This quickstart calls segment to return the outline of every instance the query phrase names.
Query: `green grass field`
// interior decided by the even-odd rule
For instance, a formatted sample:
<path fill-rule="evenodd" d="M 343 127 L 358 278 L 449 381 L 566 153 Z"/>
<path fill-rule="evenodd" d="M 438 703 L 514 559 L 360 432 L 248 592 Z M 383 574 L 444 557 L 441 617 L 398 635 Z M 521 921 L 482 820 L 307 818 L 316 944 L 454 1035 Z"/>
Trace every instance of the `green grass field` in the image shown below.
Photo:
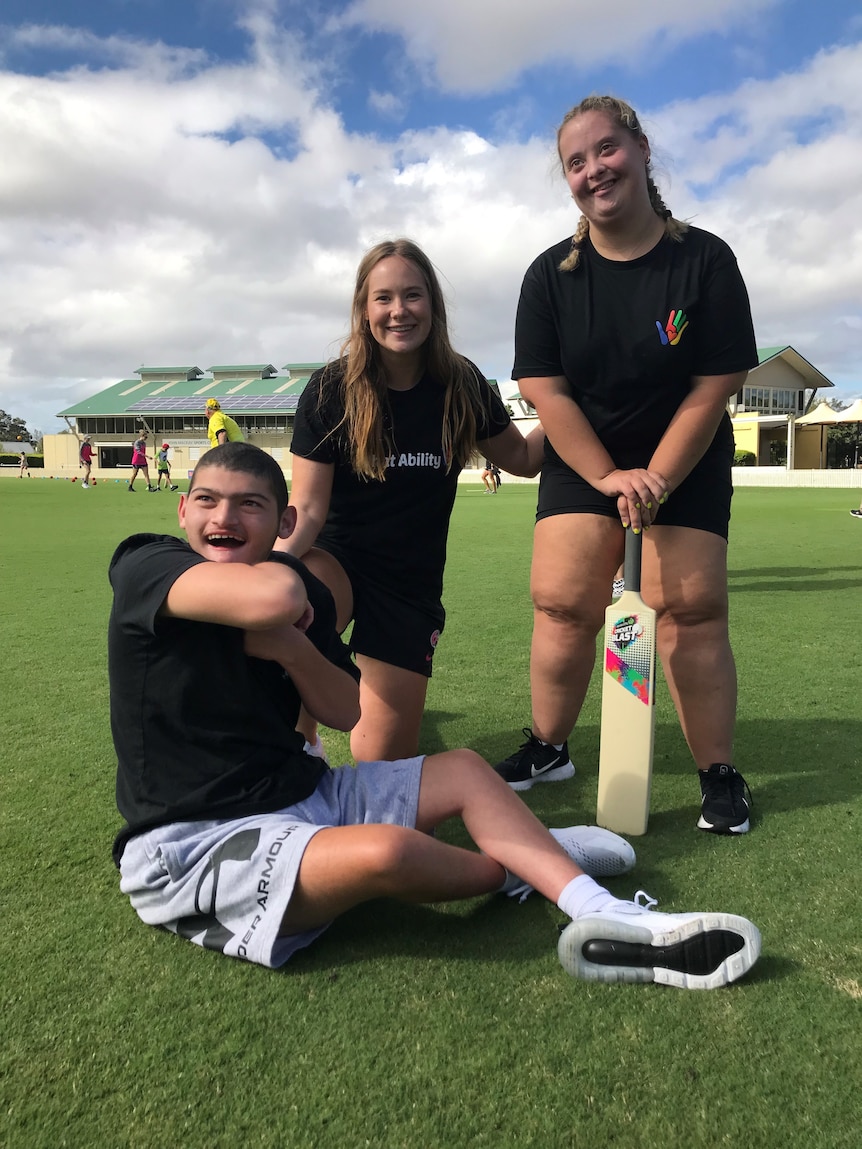
<path fill-rule="evenodd" d="M 568 1147 L 857 1146 L 862 1115 L 862 925 L 857 884 L 862 816 L 862 525 L 848 515 L 857 491 L 741 489 L 735 500 L 730 549 L 732 636 L 741 675 L 737 759 L 754 792 L 756 822 L 743 840 L 717 839 L 694 830 L 700 791 L 667 695 L 659 682 L 652 816 L 634 875 L 611 884 L 621 897 L 643 886 L 668 910 L 725 909 L 751 916 L 764 933 L 763 958 L 744 982 L 714 993 L 586 985 L 565 976 L 554 953 L 560 912 L 536 895 L 521 906 L 497 897 L 442 908 L 373 903 L 340 919 L 319 942 L 277 974 L 225 959 L 141 924 L 120 892 L 109 849 L 119 823 L 113 801 L 114 759 L 108 723 L 105 635 L 110 596 L 105 568 L 118 540 L 138 530 L 176 531 L 176 496 L 135 494 L 109 482 L 83 493 L 77 483 L 2 480 L 2 800 L 0 804 L 0 1028 L 0 1145 L 4 1147 L 317 1147 Z M 530 718 L 527 666 L 531 622 L 527 578 L 535 487 L 508 485 L 492 500 L 470 486 L 459 492 L 452 527 L 446 599 L 449 616 L 429 694 L 424 750 L 468 744 L 494 760 L 513 750 Z M 573 782 L 536 788 L 526 800 L 549 825 L 594 820 L 600 695 L 595 680 L 571 748 L 579 773 Z M 344 760 L 346 737 L 329 734 L 329 751 Z M 454 825 L 443 836 L 464 842 Z"/>

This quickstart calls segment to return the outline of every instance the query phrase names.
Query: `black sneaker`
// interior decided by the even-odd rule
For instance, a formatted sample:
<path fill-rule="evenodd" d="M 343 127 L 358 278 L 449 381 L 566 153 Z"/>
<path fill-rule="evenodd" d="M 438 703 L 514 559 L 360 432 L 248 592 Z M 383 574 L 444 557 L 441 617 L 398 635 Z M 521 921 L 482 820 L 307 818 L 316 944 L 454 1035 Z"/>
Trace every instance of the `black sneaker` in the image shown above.
<path fill-rule="evenodd" d="M 730 764 L 714 763 L 705 771 L 699 771 L 702 794 L 702 806 L 697 828 L 710 832 L 724 834 L 743 834 L 748 832 L 751 794 L 743 776 Z"/>
<path fill-rule="evenodd" d="M 178 485 L 174 485 L 170 486 L 170 491 L 172 492 L 178 490 Z"/>
<path fill-rule="evenodd" d="M 851 509 L 850 512 L 851 515 L 858 518 L 862 518 L 862 509 Z"/>
<path fill-rule="evenodd" d="M 527 739 L 515 753 L 499 763 L 493 769 L 516 791 L 529 790 L 536 782 L 549 782 L 566 780 L 574 776 L 575 769 L 569 758 L 567 742 L 557 751 L 553 745 L 544 743 L 535 736 L 530 728 L 522 728 Z"/>

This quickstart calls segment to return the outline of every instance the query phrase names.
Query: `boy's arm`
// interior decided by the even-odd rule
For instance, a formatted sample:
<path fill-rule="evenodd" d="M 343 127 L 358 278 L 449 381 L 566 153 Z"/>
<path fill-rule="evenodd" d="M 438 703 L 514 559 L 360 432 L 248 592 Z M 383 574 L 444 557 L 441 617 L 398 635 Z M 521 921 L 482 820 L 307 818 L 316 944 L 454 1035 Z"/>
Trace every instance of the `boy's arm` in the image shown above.
<path fill-rule="evenodd" d="M 314 719 L 330 728 L 345 731 L 352 729 L 359 717 L 359 696 L 358 685 L 351 675 L 327 659 L 296 625 L 284 625 L 263 630 L 246 631 L 244 647 L 246 655 L 278 662 L 290 677 L 299 694 L 305 708 Z"/>
<path fill-rule="evenodd" d="M 277 562 L 265 562 L 253 565 L 204 561 L 183 572 L 172 584 L 160 611 L 164 616 L 218 624 L 249 630 L 262 630 L 282 626 L 291 626 L 302 618 L 309 604 L 303 580 L 289 567 Z"/>

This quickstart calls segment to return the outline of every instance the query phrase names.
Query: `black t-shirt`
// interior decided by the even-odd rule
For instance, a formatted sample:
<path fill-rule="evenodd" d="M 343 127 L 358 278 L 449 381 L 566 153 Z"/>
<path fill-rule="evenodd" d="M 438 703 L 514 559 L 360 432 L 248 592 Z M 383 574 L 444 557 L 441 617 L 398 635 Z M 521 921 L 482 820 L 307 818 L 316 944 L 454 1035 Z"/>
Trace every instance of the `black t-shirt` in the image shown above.
<path fill-rule="evenodd" d="M 303 738 L 295 729 L 301 704 L 298 691 L 278 663 L 246 656 L 243 649 L 243 629 L 160 616 L 159 612 L 174 581 L 187 570 L 205 560 L 178 537 L 139 533 L 122 542 L 111 560 L 109 576 L 115 594 L 108 631 L 111 725 L 118 762 L 116 793 L 118 808 L 128 824 L 114 842 L 114 858 L 118 865 L 127 839 L 145 829 L 168 822 L 234 818 L 284 808 L 310 796 L 327 766 L 303 752 Z M 358 679 L 358 672 L 335 631 L 335 608 L 329 590 L 290 555 L 273 553 L 272 560 L 285 563 L 302 576 L 315 617 L 306 635 L 324 655 Z"/>
<path fill-rule="evenodd" d="M 735 373 L 758 365 L 748 295 L 732 251 L 719 237 L 690 226 L 680 244 L 665 237 L 650 252 L 635 260 L 617 263 L 601 256 L 587 239 L 576 271 L 560 272 L 557 267 L 570 249 L 569 238 L 546 251 L 527 269 L 517 312 L 514 378 L 566 376 L 574 398 L 618 466 L 633 454 L 648 460 L 690 387 L 692 377 Z M 546 428 L 546 460 L 561 462 L 551 443 L 554 428 Z M 724 419 L 713 444 L 726 446 L 730 432 L 729 420 Z"/>
<path fill-rule="evenodd" d="M 327 384 L 320 400 L 324 370 L 313 374 L 298 404 L 291 451 L 304 458 L 335 465 L 332 494 L 327 520 L 315 544 L 337 556 L 348 571 L 354 570 L 403 598 L 440 600 L 449 523 L 460 469 L 454 464 L 447 474 L 442 442 L 445 389 L 426 374 L 410 391 L 389 390 L 385 424 L 394 448 L 390 456 L 384 481 L 362 478 L 353 471 L 346 436 L 337 428 L 344 414 L 340 375 Z M 504 405 L 476 370 L 483 389 L 482 401 L 476 408 L 477 440 L 490 439 L 506 430 L 510 420 Z"/>

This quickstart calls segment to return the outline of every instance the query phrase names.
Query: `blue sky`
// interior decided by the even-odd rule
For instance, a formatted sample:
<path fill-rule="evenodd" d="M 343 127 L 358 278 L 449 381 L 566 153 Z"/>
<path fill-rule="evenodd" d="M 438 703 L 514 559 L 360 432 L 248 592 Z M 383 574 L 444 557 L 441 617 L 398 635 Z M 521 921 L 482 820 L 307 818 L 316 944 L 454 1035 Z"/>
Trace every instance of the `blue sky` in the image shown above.
<path fill-rule="evenodd" d="M 346 329 L 352 275 L 364 247 L 387 235 L 409 234 L 425 246 L 445 278 L 457 345 L 498 379 L 509 377 L 514 309 L 522 272 L 537 253 L 572 231 L 577 220 L 553 166 L 553 131 L 567 108 L 592 91 L 615 91 L 640 111 L 660 162 L 659 183 L 674 213 L 719 233 L 734 247 L 750 289 L 759 344 L 791 343 L 831 379 L 846 399 L 862 394 L 862 14 L 851 0 L 702 0 L 686 9 L 646 0 L 619 0 L 612 6 L 578 0 L 439 0 L 425 6 L 387 0 L 327 3 L 280 0 L 104 0 L 76 3 L 5 0 L 0 8 L 0 246 L 0 406 L 44 430 L 57 430 L 55 412 L 146 363 L 304 362 L 332 355 Z"/>

